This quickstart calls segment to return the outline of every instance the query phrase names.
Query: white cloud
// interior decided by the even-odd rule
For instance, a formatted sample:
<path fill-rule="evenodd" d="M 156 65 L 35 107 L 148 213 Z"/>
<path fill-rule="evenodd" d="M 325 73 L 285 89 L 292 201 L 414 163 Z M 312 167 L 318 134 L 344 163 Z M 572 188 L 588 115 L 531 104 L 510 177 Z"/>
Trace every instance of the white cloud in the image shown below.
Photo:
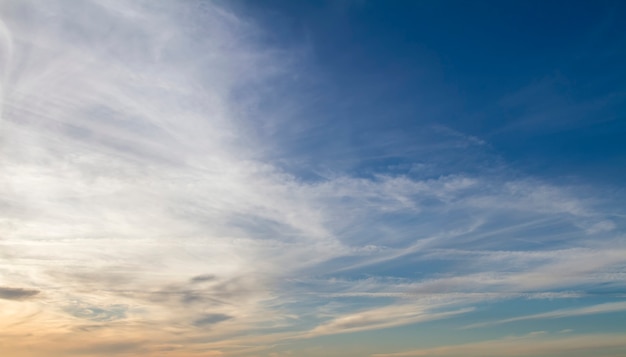
<path fill-rule="evenodd" d="M 311 337 L 322 335 L 332 335 L 359 331 L 379 329 L 393 327 L 446 318 L 473 311 L 473 308 L 467 308 L 443 312 L 433 312 L 418 304 L 398 304 L 377 309 L 368 310 L 342 316 L 314 328 L 310 333 L 304 336 Z"/>
<path fill-rule="evenodd" d="M 595 281 L 624 284 L 623 276 L 613 271 L 626 262 L 622 247 L 611 244 L 619 227 L 574 190 L 531 179 L 512 179 L 455 173 L 426 178 L 380 172 L 367 179 L 336 171 L 318 180 L 307 181 L 285 170 L 266 153 L 277 150 L 264 130 L 285 121 L 257 105 L 280 77 L 291 72 L 289 52 L 258 45 L 259 29 L 245 19 L 213 3 L 90 1 L 70 6 L 64 1 L 3 2 L 0 31 L 2 103 L 0 125 L 0 268 L 4 285 L 41 293 L 28 301 L 4 301 L 3 321 L 24 319 L 18 333 L 36 328 L 51 341 L 68 341 L 58 335 L 89 330 L 119 348 L 136 345 L 116 346 L 116 339 L 140 331 L 172 348 L 210 338 L 229 348 L 253 349 L 283 339 L 383 328 L 444 318 L 470 311 L 469 304 L 489 299 L 548 295 L 563 297 L 562 289 L 575 290 L 580 284 Z M 411 267 L 430 260 L 460 260 L 463 269 L 453 265 L 400 279 L 378 275 L 377 264 L 392 263 Z M 510 238 L 547 225 L 564 230 L 570 241 L 535 239 L 555 244 L 533 250 Z M 362 305 L 336 304 L 326 301 L 348 297 L 372 298 Z M 484 146 L 482 140 L 451 131 L 467 145 Z M 608 243 L 588 242 L 587 234 L 606 234 Z M 372 279 L 331 278 L 338 274 L 373 275 Z M 287 147 L 279 149 L 290 161 L 299 159 Z M 201 284 L 189 282 L 196 276 L 212 276 Z M 246 336 L 269 328 L 276 329 L 265 336 Z M 215 355 L 219 346 L 197 343 Z M 197 329 L 203 315 L 209 329 Z M 211 329 L 209 324 L 218 320 L 220 329 Z"/>
<path fill-rule="evenodd" d="M 463 328 L 470 328 L 488 326 L 520 321 L 540 319 L 547 319 L 562 318 L 578 316 L 615 312 L 626 311 L 626 302 L 614 302 L 612 303 L 607 303 L 583 307 L 581 308 L 563 309 L 542 313 L 523 316 L 499 320 L 490 322 L 480 323 L 469 325 Z"/>

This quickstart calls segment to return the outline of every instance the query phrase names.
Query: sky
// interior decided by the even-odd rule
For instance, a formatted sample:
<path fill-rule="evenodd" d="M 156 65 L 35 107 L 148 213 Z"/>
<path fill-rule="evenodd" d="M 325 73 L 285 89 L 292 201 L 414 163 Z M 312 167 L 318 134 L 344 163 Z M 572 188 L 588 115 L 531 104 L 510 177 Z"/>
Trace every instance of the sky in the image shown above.
<path fill-rule="evenodd" d="M 622 1 L 549 1 L 191 0 L 9 0 L 0 2 L 0 354 L 15 357 L 66 357 L 351 356 L 388 357 L 411 356 L 626 356 L 626 204 L 626 4 Z"/>

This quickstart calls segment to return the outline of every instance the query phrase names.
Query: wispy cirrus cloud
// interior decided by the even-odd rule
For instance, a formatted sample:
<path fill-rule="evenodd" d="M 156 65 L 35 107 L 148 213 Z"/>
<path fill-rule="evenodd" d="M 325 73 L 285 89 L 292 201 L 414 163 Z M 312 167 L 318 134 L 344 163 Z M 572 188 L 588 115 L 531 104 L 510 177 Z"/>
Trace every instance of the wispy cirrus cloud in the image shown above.
<path fill-rule="evenodd" d="M 588 306 L 580 308 L 564 309 L 542 313 L 516 317 L 494 321 L 474 324 L 463 327 L 466 328 L 471 328 L 488 326 L 520 321 L 540 319 L 550 319 L 571 317 L 587 315 L 599 314 L 624 311 L 626 310 L 626 302 L 614 302 Z"/>
<path fill-rule="evenodd" d="M 261 29 L 223 4 L 102 1 L 70 6 L 61 1 L 6 2 L 2 5 L 2 115 L 0 119 L 0 244 L 3 303 L 22 306 L 17 310 L 1 309 L 4 321 L 21 321 L 11 335 L 0 340 L 19 350 L 30 343 L 48 349 L 95 355 L 146 353 L 181 355 L 254 354 L 278 342 L 378 329 L 457 317 L 470 312 L 482 301 L 523 297 L 568 297 L 575 291 L 606 283 L 623 288 L 624 278 L 620 271 L 626 261 L 619 233 L 624 223 L 605 211 L 590 188 L 560 185 L 510 173 L 506 165 L 471 173 L 432 161 L 422 164 L 383 163 L 362 174 L 353 170 L 360 157 L 354 153 L 373 148 L 345 148 L 346 164 L 339 158 L 312 178 L 298 172 L 299 163 L 323 155 L 314 149 L 302 154 L 291 138 L 277 138 L 292 119 L 262 105 L 264 97 L 281 94 L 289 106 L 291 98 L 282 81 L 294 74 L 299 49 L 284 49 L 263 45 Z M 429 128 L 417 153 L 435 153 L 452 161 L 464 159 L 468 146 L 488 157 L 483 139 L 443 127 Z M 98 342 L 81 349 L 67 332 Z M 334 141 L 333 130 L 325 129 L 314 147 Z M 12 337 L 35 329 L 41 333 L 18 342 Z M 358 304 L 348 298 L 363 298 Z"/>
<path fill-rule="evenodd" d="M 360 331 L 373 330 L 405 325 L 434 320 L 442 319 L 469 312 L 474 310 L 471 308 L 441 312 L 425 311 L 423 306 L 408 304 L 394 304 L 396 305 L 376 309 L 372 309 L 342 316 L 320 325 L 313 329 L 307 336 L 334 335 L 341 333 L 347 333 Z"/>
<path fill-rule="evenodd" d="M 541 330 L 524 336 L 513 336 L 501 339 L 460 345 L 435 348 L 430 348 L 405 352 L 371 355 L 377 357 L 424 356 L 456 356 L 460 354 L 471 356 L 525 356 L 550 355 L 558 356 L 563 355 L 574 356 L 585 355 L 592 351 L 601 356 L 614 356 L 626 350 L 626 345 L 623 341 L 623 335 L 617 334 L 587 334 L 563 337 L 551 336 Z"/>

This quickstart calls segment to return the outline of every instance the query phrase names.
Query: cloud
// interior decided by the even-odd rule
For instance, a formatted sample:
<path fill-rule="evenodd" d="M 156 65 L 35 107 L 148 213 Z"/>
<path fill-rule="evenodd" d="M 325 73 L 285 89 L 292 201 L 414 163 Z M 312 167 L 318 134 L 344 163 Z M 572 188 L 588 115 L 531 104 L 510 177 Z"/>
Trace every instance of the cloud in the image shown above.
<path fill-rule="evenodd" d="M 471 328 L 480 327 L 503 324 L 512 322 L 539 319 L 550 319 L 571 317 L 605 313 L 614 312 L 626 311 L 626 302 L 615 302 L 582 307 L 583 308 L 564 309 L 547 312 L 505 319 L 489 322 L 473 324 L 463 327 L 466 328 Z"/>
<path fill-rule="evenodd" d="M 79 348 L 70 351 L 69 350 L 70 354 L 83 355 L 112 355 L 132 353 L 141 353 L 143 343 L 139 342 L 121 342 L 119 343 L 108 343 L 96 344 Z"/>
<path fill-rule="evenodd" d="M 291 77 L 308 75 L 296 65 L 300 49 L 265 46 L 262 29 L 224 4 L 209 2 L 162 3 L 97 0 L 69 6 L 63 1 L 3 2 L 1 40 L 2 57 L 2 103 L 0 123 L 0 208 L 1 254 L 8 257 L 0 272 L 10 287 L 27 280 L 32 289 L 0 287 L 0 299 L 25 300 L 45 291 L 39 313 L 20 313 L 10 319 L 21 322 L 14 333 L 36 332 L 48 341 L 61 341 L 58 331 L 75 330 L 87 339 L 113 335 L 110 349 L 123 352 L 125 339 L 138 335 L 171 346 L 188 346 L 187 355 L 207 351 L 261 349 L 283 340 L 378 329 L 461 316 L 481 301 L 534 297 L 568 298 L 602 283 L 622 287 L 625 280 L 619 269 L 626 261 L 619 235 L 623 226 L 589 188 L 573 187 L 510 173 L 505 167 L 473 172 L 428 161 L 422 166 L 415 157 L 404 157 L 407 169 L 390 169 L 389 161 L 359 173 L 351 169 L 368 160 L 348 150 L 324 152 L 336 139 L 333 128 L 320 126 L 311 149 L 303 153 L 295 142 L 313 135 L 301 118 L 284 114 L 296 109 L 267 103 L 268 96 L 295 107 Z M 486 157 L 489 144 L 480 138 L 438 126 L 438 136 L 411 141 L 417 153 L 430 153 L 446 162 L 467 161 L 467 147 Z M 313 179 L 297 169 L 302 162 L 322 162 L 325 155 L 352 163 L 315 165 Z M 86 321 L 98 321 L 98 328 L 85 326 Z M 285 134 L 300 128 L 300 136 Z"/>
<path fill-rule="evenodd" d="M 215 313 L 211 314 L 205 314 L 200 317 L 201 318 L 196 319 L 193 323 L 194 326 L 200 327 L 217 324 L 217 323 L 232 319 L 234 317 L 227 315 L 218 313 Z"/>
<path fill-rule="evenodd" d="M 307 336 L 333 335 L 342 333 L 346 333 L 387 328 L 447 318 L 473 311 L 473 308 L 466 308 L 458 310 L 439 312 L 429 311 L 422 306 L 406 304 L 400 304 L 382 308 L 363 311 L 338 317 L 313 329 Z"/>
<path fill-rule="evenodd" d="M 214 275 L 210 274 L 202 274 L 204 275 L 199 275 L 192 278 L 191 281 L 193 283 L 200 283 L 212 281 L 216 279 L 216 278 Z"/>
<path fill-rule="evenodd" d="M 0 287 L 0 299 L 15 300 L 24 300 L 29 299 L 34 297 L 40 293 L 40 291 L 35 289 L 18 288 L 10 287 Z"/>
<path fill-rule="evenodd" d="M 74 301 L 71 305 L 66 306 L 64 311 L 78 318 L 99 322 L 107 322 L 126 318 L 128 307 L 124 305 L 117 304 L 106 306 L 98 306 L 90 305 L 86 303 L 78 301 Z"/>
<path fill-rule="evenodd" d="M 384 354 L 374 354 L 373 357 L 446 356 L 530 356 L 546 355 L 555 356 L 578 356 L 592 353 L 597 356 L 614 356 L 618 353 L 626 351 L 626 343 L 623 339 L 623 335 L 617 334 L 587 334 L 564 337 L 556 337 L 542 333 L 532 333 L 525 336 L 515 337 L 509 337 L 497 340 L 493 340 L 464 344 L 422 349 L 404 352 Z"/>

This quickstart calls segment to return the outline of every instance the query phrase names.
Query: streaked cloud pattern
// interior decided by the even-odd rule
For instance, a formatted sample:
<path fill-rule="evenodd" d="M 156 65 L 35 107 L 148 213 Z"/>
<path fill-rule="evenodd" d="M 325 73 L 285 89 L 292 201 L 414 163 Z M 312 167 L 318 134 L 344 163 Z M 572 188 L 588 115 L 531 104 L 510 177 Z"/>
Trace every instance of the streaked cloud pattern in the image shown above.
<path fill-rule="evenodd" d="M 306 44 L 271 44 L 269 32 L 231 3 L 199 1 L 186 2 L 93 0 L 79 2 L 27 0 L 0 3 L 0 74 L 1 78 L 0 145 L 0 352 L 12 356 L 459 356 L 617 356 L 626 353 L 624 333 L 626 270 L 623 191 L 574 180 L 561 182 L 522 172 L 500 156 L 489 141 L 446 125 L 422 124 L 406 152 L 394 146 L 404 138 L 372 134 L 371 143 L 351 143 L 312 108 L 316 95 L 312 89 L 333 81 L 312 69 L 311 48 Z M 584 329 L 576 318 L 596 318 L 613 314 L 603 328 Z M 450 332 L 437 338 L 419 334 L 428 329 Z"/>

